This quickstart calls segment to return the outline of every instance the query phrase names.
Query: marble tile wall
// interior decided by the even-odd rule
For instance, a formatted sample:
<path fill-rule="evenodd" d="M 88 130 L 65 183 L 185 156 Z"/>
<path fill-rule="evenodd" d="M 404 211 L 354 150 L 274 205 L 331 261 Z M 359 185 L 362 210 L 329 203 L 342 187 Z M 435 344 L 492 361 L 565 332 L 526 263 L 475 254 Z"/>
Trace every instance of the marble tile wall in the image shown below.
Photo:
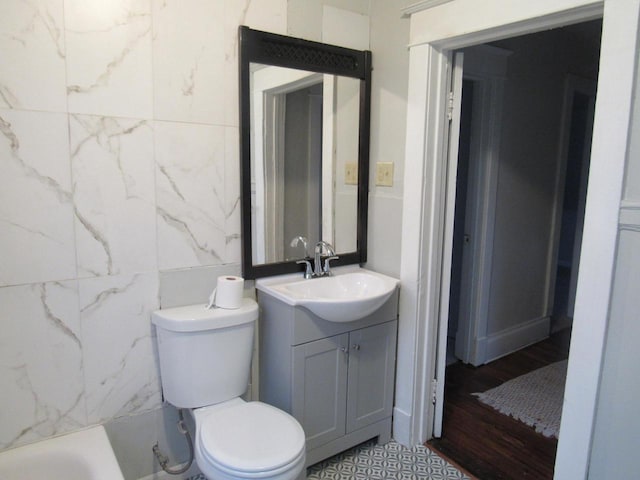
<path fill-rule="evenodd" d="M 286 34 L 287 0 L 17 0 L 0 2 L 0 306 L 0 450 L 99 423 L 160 411 L 161 397 L 150 312 L 160 306 L 200 301 L 194 297 L 211 289 L 200 284 L 221 274 L 239 271 L 240 251 L 237 62 L 237 27 L 241 24 Z"/>
<path fill-rule="evenodd" d="M 158 467 L 149 449 L 156 441 L 174 458 L 185 458 L 184 440 L 175 431 L 175 411 L 162 407 L 154 339 L 148 316 L 153 309 L 200 302 L 206 299 L 218 275 L 240 274 L 240 239 L 237 60 L 237 26 L 241 25 L 321 41 L 326 26 L 321 21 L 324 5 L 371 17 L 371 48 L 374 52 L 371 161 L 393 161 L 397 168 L 394 188 L 371 186 L 369 267 L 397 276 L 399 272 L 398 228 L 389 228 L 389 219 L 401 219 L 405 113 L 408 22 L 399 16 L 399 6 L 383 0 L 13 0 L 0 3 L 0 309 L 0 450 L 104 422 L 127 480 L 147 476 Z"/>

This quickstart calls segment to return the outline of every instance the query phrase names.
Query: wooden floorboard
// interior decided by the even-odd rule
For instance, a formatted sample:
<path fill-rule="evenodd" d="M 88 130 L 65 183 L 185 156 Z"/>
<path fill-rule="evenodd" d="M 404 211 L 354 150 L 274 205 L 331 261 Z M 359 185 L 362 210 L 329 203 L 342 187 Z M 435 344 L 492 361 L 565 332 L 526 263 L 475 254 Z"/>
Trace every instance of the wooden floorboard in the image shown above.
<path fill-rule="evenodd" d="M 485 391 L 526 373 L 568 357 L 570 330 L 555 333 L 551 338 L 481 367 L 474 367 L 460 363 L 449 366 L 446 372 L 443 438 L 430 440 L 428 446 L 438 451 L 481 480 L 533 479 L 537 480 L 552 479 L 557 443 L 557 439 L 544 437 L 531 427 L 500 413 L 478 401 L 471 393 Z"/>

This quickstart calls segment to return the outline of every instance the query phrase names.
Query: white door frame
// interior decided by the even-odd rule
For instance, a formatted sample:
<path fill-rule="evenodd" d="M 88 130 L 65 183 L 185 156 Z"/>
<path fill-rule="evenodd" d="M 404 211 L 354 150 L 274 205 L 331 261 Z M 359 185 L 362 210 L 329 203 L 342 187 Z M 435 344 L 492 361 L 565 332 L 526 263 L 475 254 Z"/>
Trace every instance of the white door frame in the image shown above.
<path fill-rule="evenodd" d="M 463 78 L 474 82 L 474 94 L 472 112 L 472 142 L 468 186 L 465 227 L 471 238 L 470 246 L 465 246 L 462 277 L 468 281 L 462 285 L 470 290 L 461 292 L 459 317 L 455 345 L 455 355 L 466 363 L 477 365 L 485 363 L 487 354 L 486 346 L 492 266 L 499 153 L 501 133 L 500 126 L 508 57 L 513 53 L 504 49 L 486 45 L 481 45 L 464 50 L 467 54 L 464 67 Z M 447 189 L 455 189 L 455 185 L 449 178 Z"/>
<path fill-rule="evenodd" d="M 545 311 L 547 315 L 552 316 L 554 308 L 561 235 L 562 231 L 562 222 L 570 137 L 574 98 L 575 93 L 580 93 L 590 98 L 585 137 L 588 141 L 582 154 L 579 193 L 578 219 L 576 217 L 576 231 L 573 241 L 573 255 L 571 264 L 570 283 L 567 316 L 573 318 L 577 281 L 578 268 L 582 238 L 581 226 L 584 220 L 584 207 L 586 200 L 587 181 L 586 168 L 589 164 L 591 139 L 592 135 L 597 82 L 593 80 L 568 74 L 565 79 L 560 141 L 554 193 L 553 228 L 551 238 L 551 245 L 547 268 L 547 277 L 549 281 Z"/>
<path fill-rule="evenodd" d="M 457 52 L 453 55 L 452 72 L 449 79 L 450 91 L 448 99 L 448 111 L 447 115 L 449 120 L 447 152 L 447 181 L 452 188 L 448 188 L 446 195 L 444 211 L 444 237 L 442 255 L 443 268 L 441 281 L 442 285 L 441 292 L 437 346 L 435 384 L 435 393 L 433 397 L 434 406 L 434 428 L 433 435 L 440 438 L 444 409 L 444 384 L 447 350 L 447 336 L 449 317 L 449 308 L 454 225 L 457 171 L 459 152 L 459 136 L 462 111 L 462 92 L 464 53 Z"/>
<path fill-rule="evenodd" d="M 403 287 L 400 303 L 399 347 L 394 418 L 394 438 L 403 444 L 414 445 L 422 443 L 432 436 L 433 405 L 431 401 L 431 380 L 434 376 L 442 265 L 444 204 L 446 181 L 446 84 L 449 52 L 454 49 L 577 22 L 603 17 L 603 31 L 590 174 L 574 323 L 555 473 L 556 478 L 586 478 L 587 473 L 607 321 L 617 237 L 617 224 L 623 183 L 636 64 L 640 0 L 607 0 L 600 2 L 585 0 L 453 0 L 412 15 L 403 209 L 401 280 Z"/>

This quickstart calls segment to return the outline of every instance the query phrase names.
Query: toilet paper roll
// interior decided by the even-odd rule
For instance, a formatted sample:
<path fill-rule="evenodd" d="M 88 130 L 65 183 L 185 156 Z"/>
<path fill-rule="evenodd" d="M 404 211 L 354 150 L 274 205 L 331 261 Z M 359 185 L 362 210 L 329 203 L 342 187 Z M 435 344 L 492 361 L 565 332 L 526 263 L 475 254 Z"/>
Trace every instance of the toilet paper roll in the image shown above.
<path fill-rule="evenodd" d="M 220 276 L 217 280 L 217 285 L 213 295 L 214 299 L 213 304 L 216 307 L 226 309 L 235 309 L 240 308 L 242 304 L 244 281 L 242 277 L 227 275 L 229 276 Z"/>

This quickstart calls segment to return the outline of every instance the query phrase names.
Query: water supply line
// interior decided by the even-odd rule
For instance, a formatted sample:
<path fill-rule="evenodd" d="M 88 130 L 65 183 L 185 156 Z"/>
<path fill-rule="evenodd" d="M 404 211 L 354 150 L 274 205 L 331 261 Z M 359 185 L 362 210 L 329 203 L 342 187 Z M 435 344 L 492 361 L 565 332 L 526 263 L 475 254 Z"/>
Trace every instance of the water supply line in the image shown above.
<path fill-rule="evenodd" d="M 183 409 L 178 409 L 179 419 L 177 426 L 178 431 L 186 437 L 189 449 L 189 457 L 188 462 L 181 466 L 168 467 L 169 458 L 162 453 L 157 442 L 152 448 L 154 454 L 160 465 L 165 472 L 172 475 L 178 475 L 184 473 L 191 467 L 194 457 L 194 450 L 193 441 L 184 421 Z"/>

